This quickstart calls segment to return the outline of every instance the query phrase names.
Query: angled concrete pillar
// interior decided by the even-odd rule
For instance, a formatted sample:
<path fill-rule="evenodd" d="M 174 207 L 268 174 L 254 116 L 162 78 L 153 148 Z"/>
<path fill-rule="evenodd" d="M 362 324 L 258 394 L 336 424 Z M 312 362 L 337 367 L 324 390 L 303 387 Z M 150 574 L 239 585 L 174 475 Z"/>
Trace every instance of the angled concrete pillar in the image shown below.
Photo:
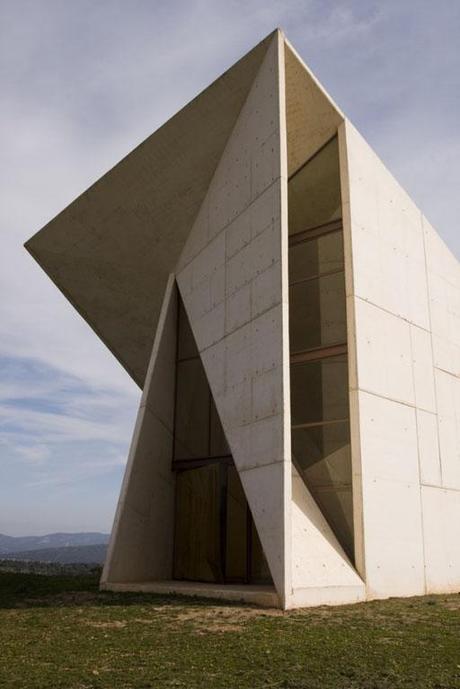
<path fill-rule="evenodd" d="M 286 156 L 283 83 L 284 67 L 282 37 L 274 34 L 216 170 L 177 266 L 177 280 L 223 426 L 279 596 L 285 602 L 290 586 L 290 459 L 289 390 L 287 356 L 287 305 L 285 277 L 287 225 L 286 204 Z"/>

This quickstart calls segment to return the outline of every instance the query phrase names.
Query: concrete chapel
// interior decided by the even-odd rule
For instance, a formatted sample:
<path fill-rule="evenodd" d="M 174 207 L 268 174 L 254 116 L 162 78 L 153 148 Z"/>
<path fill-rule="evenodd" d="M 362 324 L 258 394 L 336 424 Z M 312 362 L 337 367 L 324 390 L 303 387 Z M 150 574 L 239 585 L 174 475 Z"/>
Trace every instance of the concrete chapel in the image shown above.
<path fill-rule="evenodd" d="M 113 590 L 174 592 L 249 601 L 282 609 L 460 590 L 460 265 L 440 237 L 309 70 L 280 30 L 275 30 L 26 242 L 26 247 L 143 391 L 101 585 Z"/>

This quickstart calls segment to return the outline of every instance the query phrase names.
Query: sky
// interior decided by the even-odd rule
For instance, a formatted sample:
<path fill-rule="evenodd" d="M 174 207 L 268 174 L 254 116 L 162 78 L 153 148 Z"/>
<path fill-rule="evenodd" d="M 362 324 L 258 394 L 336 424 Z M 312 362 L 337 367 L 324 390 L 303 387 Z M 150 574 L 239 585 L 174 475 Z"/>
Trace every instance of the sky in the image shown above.
<path fill-rule="evenodd" d="M 110 531 L 140 395 L 138 388 L 24 249 L 22 243 L 254 45 L 277 26 L 281 28 L 340 107 L 369 142 L 451 248 L 460 258 L 460 136 L 458 127 L 460 111 L 460 0 L 284 0 L 196 0 L 160 2 L 155 0 L 0 0 L 0 157 L 0 487 L 0 532 L 12 535 L 44 534 L 55 531 Z"/>

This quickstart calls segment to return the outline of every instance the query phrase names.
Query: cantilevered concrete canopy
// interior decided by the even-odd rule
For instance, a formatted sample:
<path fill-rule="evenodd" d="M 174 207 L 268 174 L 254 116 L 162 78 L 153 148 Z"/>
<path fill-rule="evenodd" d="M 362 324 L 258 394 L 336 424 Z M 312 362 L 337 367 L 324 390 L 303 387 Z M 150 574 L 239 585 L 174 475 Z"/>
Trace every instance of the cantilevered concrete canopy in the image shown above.
<path fill-rule="evenodd" d="M 168 275 L 173 271 L 227 141 L 272 38 L 268 36 L 205 90 L 149 137 L 73 202 L 26 243 L 26 248 L 112 352 L 139 386 L 143 386 Z"/>

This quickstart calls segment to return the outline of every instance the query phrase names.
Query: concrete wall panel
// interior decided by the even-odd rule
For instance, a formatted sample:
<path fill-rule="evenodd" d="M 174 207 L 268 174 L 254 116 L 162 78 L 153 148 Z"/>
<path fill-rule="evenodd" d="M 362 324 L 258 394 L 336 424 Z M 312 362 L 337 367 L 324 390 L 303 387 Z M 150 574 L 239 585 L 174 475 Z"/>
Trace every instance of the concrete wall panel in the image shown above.
<path fill-rule="evenodd" d="M 434 486 L 442 486 L 441 469 L 438 436 L 438 420 L 436 415 L 422 410 L 416 409 L 417 421 L 418 448 L 420 465 L 420 477 L 421 483 Z"/>
<path fill-rule="evenodd" d="M 422 221 L 420 211 L 394 179 L 357 131 L 347 122 L 346 127 L 349 185 L 349 196 L 352 230 L 354 285 L 354 294 L 422 328 L 429 329 L 429 316 Z"/>
<path fill-rule="evenodd" d="M 406 321 L 358 298 L 355 305 L 355 318 L 358 380 L 359 388 L 388 398 L 410 404 L 414 404 L 414 386 L 413 382 L 410 325 Z"/>
<path fill-rule="evenodd" d="M 396 481 L 390 481 L 378 478 L 371 481 L 363 489 L 365 524 L 366 578 L 368 598 L 383 598 L 391 596 L 404 596 L 421 595 L 425 592 L 420 490 L 418 485 Z"/>
<path fill-rule="evenodd" d="M 435 376 L 438 411 L 439 441 L 441 462 L 442 485 L 446 488 L 460 489 L 460 379 L 444 371 L 435 368 Z"/>
<path fill-rule="evenodd" d="M 426 566 L 426 581 L 427 593 L 435 593 L 456 592 L 460 591 L 460 540 L 459 535 L 460 513 L 460 491 L 454 490 L 448 490 L 423 486 L 422 495 Z"/>
<path fill-rule="evenodd" d="M 411 326 L 410 328 L 414 390 L 414 401 L 416 406 L 420 409 L 432 412 L 436 412 L 436 399 L 434 382 L 433 359 L 431 333 L 415 326 Z"/>
<path fill-rule="evenodd" d="M 361 448 L 365 461 L 362 468 L 364 485 L 377 479 L 414 484 L 419 485 L 419 473 L 417 447 L 417 433 L 415 409 L 407 405 L 399 403 L 360 391 L 359 396 L 359 407 L 361 434 Z"/>
<path fill-rule="evenodd" d="M 426 257 L 430 306 L 434 361 L 435 366 L 458 376 L 460 375 L 460 267 L 457 260 L 425 218 L 423 220 L 426 251 Z"/>
<path fill-rule="evenodd" d="M 361 432 L 363 507 L 367 590 L 370 597 L 385 597 L 391 595 L 414 595 L 424 593 L 424 569 L 416 421 L 414 408 L 379 397 L 359 392 L 359 409 Z"/>

